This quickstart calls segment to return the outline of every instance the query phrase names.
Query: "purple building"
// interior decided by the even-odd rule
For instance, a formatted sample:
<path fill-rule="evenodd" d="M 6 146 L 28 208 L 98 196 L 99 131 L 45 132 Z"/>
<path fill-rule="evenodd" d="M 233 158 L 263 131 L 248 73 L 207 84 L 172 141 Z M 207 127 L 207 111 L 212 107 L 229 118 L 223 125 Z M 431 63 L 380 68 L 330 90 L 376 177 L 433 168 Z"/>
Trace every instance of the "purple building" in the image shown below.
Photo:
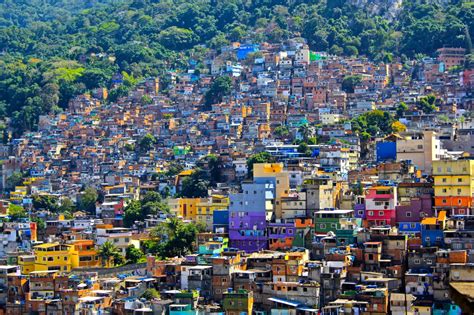
<path fill-rule="evenodd" d="M 354 217 L 357 218 L 364 220 L 366 219 L 365 208 L 365 200 L 362 198 L 358 198 L 362 200 L 358 200 L 356 204 L 354 206 Z"/>
<path fill-rule="evenodd" d="M 433 207 L 432 197 L 429 195 L 424 195 L 420 197 L 415 197 L 411 199 L 409 204 L 405 205 L 400 205 L 396 206 L 396 223 L 405 222 L 419 222 L 425 217 L 433 216 L 432 205 Z"/>
<path fill-rule="evenodd" d="M 417 234 L 421 232 L 421 228 L 420 221 L 425 217 L 429 217 L 433 216 L 433 212 L 432 207 L 433 204 L 431 195 L 423 195 L 419 197 L 413 197 L 409 202 L 409 204 L 401 205 L 396 206 L 396 220 L 398 228 L 400 233 L 405 234 Z"/>
<path fill-rule="evenodd" d="M 271 214 L 273 211 L 273 203 L 275 191 L 275 187 L 273 183 L 242 183 L 242 192 L 230 195 L 229 218 L 229 231 L 230 247 L 239 249 L 250 253 L 263 249 L 267 249 L 267 219 L 266 221 L 267 212 Z"/>

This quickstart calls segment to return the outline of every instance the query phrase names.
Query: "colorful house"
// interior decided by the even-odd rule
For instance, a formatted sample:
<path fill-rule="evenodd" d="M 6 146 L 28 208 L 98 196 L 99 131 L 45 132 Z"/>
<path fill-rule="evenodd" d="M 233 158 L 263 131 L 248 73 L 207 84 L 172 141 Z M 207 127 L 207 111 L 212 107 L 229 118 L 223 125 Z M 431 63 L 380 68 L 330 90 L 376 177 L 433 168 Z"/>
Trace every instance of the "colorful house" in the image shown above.
<path fill-rule="evenodd" d="M 223 307 L 226 315 L 251 315 L 253 307 L 253 293 L 254 292 L 242 289 L 235 291 L 229 288 L 228 292 L 224 293 L 223 303 Z"/>
<path fill-rule="evenodd" d="M 447 210 L 450 215 L 469 215 L 473 204 L 474 194 L 474 159 L 460 159 L 458 160 L 448 160 L 434 161 L 433 164 L 434 189 L 435 193 L 435 201 L 434 205 L 436 210 Z"/>
<path fill-rule="evenodd" d="M 76 253 L 73 245 L 62 244 L 56 243 L 46 243 L 34 247 L 35 259 L 35 264 L 34 271 L 52 271 L 69 272 L 78 265 L 73 265 L 73 255 Z"/>
<path fill-rule="evenodd" d="M 296 229 L 293 223 L 269 223 L 267 228 L 268 246 L 269 250 L 287 250 L 291 249 L 296 232 Z"/>
<path fill-rule="evenodd" d="M 208 198 L 202 198 L 197 202 L 196 206 L 197 210 L 196 215 L 196 221 L 206 226 L 207 230 L 210 231 L 213 229 L 213 215 L 214 211 L 219 210 L 227 210 L 229 206 L 229 198 L 225 196 L 219 195 L 213 195 Z"/>
<path fill-rule="evenodd" d="M 281 163 L 258 163 L 253 165 L 253 172 L 254 182 L 259 184 L 264 183 L 272 183 L 274 187 L 275 191 L 274 197 L 275 201 L 273 209 L 273 215 L 275 219 L 282 219 L 282 210 L 281 199 L 283 196 L 288 194 L 290 186 L 289 185 L 289 173 L 284 170 L 284 165 Z"/>
<path fill-rule="evenodd" d="M 390 186 L 377 186 L 368 189 L 365 200 L 365 214 L 368 226 L 380 226 L 389 225 L 394 226 L 396 222 L 396 213 L 395 208 L 397 200 L 397 196 L 396 187 Z"/>
<path fill-rule="evenodd" d="M 421 222 L 421 234 L 422 242 L 423 246 L 427 247 L 432 246 L 437 246 L 441 247 L 444 246 L 444 231 L 446 224 L 446 211 L 440 211 L 437 217 L 432 217 L 424 218 Z"/>
<path fill-rule="evenodd" d="M 230 195 L 229 218 L 229 229 L 230 247 L 238 248 L 247 252 L 253 252 L 267 248 L 267 239 L 266 232 L 267 224 L 266 217 L 267 209 L 269 213 L 273 209 L 274 191 L 274 187 L 272 183 L 242 183 L 242 192 Z"/>
<path fill-rule="evenodd" d="M 310 218 L 303 218 L 305 219 L 297 218 L 299 219 L 295 219 L 295 223 L 296 233 L 293 240 L 293 247 L 299 247 L 310 248 L 312 243 L 312 238 L 314 227 L 313 220 Z"/>

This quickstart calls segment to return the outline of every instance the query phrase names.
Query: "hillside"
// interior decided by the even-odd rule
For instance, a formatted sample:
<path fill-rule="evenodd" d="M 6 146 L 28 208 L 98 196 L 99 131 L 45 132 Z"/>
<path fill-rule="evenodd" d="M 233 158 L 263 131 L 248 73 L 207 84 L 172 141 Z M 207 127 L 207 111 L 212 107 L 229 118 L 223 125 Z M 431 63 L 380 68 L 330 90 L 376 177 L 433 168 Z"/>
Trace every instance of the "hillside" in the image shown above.
<path fill-rule="evenodd" d="M 108 87 L 113 73 L 125 71 L 132 83 L 141 77 L 163 74 L 166 69 L 183 67 L 191 54 L 201 68 L 206 66 L 199 61 L 208 48 L 216 49 L 232 41 L 277 42 L 296 36 L 304 37 L 312 49 L 342 55 L 364 55 L 377 60 L 390 60 L 395 56 L 412 59 L 420 54 L 430 55 L 441 46 L 471 47 L 470 35 L 473 31 L 474 7 L 465 1 L 371 1 L 358 0 L 304 1 L 262 0 L 250 1 L 228 0 L 166 0 L 162 1 L 142 0 L 68 0 L 1 0 L 0 7 L 0 118 L 11 117 L 17 133 L 34 128 L 39 115 L 64 108 L 72 96 L 97 87 Z M 115 91 L 117 97 L 124 91 Z"/>

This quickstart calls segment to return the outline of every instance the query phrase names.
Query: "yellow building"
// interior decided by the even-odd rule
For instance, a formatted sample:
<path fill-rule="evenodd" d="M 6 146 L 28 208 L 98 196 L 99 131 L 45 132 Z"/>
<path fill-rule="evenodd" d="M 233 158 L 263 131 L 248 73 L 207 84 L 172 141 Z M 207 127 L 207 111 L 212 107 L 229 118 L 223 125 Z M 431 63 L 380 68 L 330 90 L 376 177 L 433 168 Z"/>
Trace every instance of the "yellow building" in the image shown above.
<path fill-rule="evenodd" d="M 284 171 L 284 167 L 282 163 L 258 163 L 253 165 L 253 173 L 254 181 L 257 183 L 265 181 L 265 179 L 273 179 L 275 186 L 275 201 L 274 214 L 276 219 L 282 219 L 282 212 L 281 199 L 283 196 L 288 194 L 290 188 L 289 183 L 289 172 Z"/>
<path fill-rule="evenodd" d="M 75 252 L 73 245 L 62 244 L 56 243 L 46 243 L 34 247 L 35 259 L 35 271 L 48 271 L 55 270 L 63 272 L 69 272 L 76 266 L 73 266 L 73 256 Z"/>
<path fill-rule="evenodd" d="M 98 251 L 95 247 L 95 244 L 93 240 L 76 240 L 71 244 L 74 246 L 74 250 L 72 253 L 72 268 L 100 267 L 101 263 Z"/>
<path fill-rule="evenodd" d="M 200 198 L 171 198 L 167 201 L 170 208 L 171 213 L 175 214 L 177 217 L 181 217 L 187 220 L 195 220 L 197 212 L 197 205 L 200 201 Z"/>
<path fill-rule="evenodd" d="M 23 255 L 18 257 L 18 264 L 20 268 L 21 274 L 24 275 L 28 274 L 31 272 L 35 271 L 35 256 L 33 255 Z"/>
<path fill-rule="evenodd" d="M 213 195 L 209 198 L 201 198 L 197 204 L 197 208 L 196 221 L 205 225 L 208 231 L 212 231 L 213 223 L 213 214 L 215 210 L 227 210 L 229 206 L 229 198 L 225 196 L 219 195 Z"/>
<path fill-rule="evenodd" d="M 470 209 L 473 205 L 474 187 L 474 160 L 470 159 L 461 159 L 457 160 L 442 160 L 433 162 L 434 192 L 435 190 L 435 208 L 438 210 L 449 210 L 451 215 L 461 215 L 470 214 Z"/>

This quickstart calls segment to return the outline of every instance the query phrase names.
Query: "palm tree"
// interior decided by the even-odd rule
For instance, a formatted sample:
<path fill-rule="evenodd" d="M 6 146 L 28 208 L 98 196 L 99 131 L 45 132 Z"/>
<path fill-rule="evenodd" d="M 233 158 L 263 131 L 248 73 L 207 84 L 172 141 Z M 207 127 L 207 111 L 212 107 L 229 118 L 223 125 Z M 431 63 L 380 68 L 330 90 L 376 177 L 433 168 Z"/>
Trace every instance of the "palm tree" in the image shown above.
<path fill-rule="evenodd" d="M 171 217 L 166 220 L 167 221 L 162 222 L 152 229 L 150 233 L 151 238 L 155 240 L 164 240 L 173 239 L 176 237 L 176 233 L 181 226 L 183 222 L 179 219 L 175 217 Z"/>
<path fill-rule="evenodd" d="M 103 244 L 102 244 L 99 250 L 99 256 L 101 257 L 102 265 L 102 266 L 107 267 L 111 266 L 110 265 L 110 261 L 114 262 L 115 258 L 115 257 L 120 256 L 120 253 L 118 249 L 112 242 L 108 241 L 107 241 Z"/>

